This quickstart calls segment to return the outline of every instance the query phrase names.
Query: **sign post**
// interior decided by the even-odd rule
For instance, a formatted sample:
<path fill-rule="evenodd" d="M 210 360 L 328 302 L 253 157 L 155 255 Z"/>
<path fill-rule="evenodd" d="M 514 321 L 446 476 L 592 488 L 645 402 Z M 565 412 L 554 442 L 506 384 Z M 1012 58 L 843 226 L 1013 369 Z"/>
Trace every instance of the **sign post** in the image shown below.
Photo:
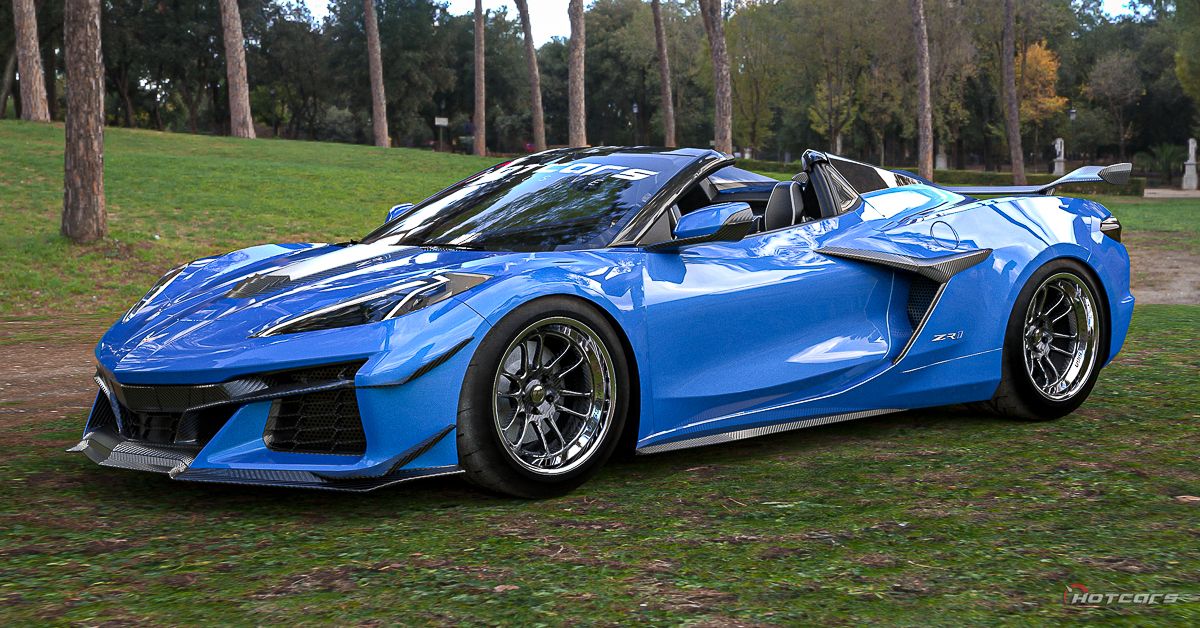
<path fill-rule="evenodd" d="M 449 126 L 449 121 L 447 117 L 434 117 L 434 123 L 438 130 L 438 151 L 444 151 L 443 133 L 445 128 Z"/>

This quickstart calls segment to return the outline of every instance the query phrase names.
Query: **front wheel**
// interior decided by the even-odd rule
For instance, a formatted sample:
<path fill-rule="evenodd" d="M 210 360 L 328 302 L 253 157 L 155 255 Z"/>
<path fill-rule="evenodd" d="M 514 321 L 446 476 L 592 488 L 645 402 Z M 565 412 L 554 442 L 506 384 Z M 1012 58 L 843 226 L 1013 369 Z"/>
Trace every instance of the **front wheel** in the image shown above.
<path fill-rule="evenodd" d="M 610 324 L 587 305 L 571 298 L 553 297 L 536 300 L 513 311 L 492 328 L 478 348 L 467 373 L 460 397 L 457 440 L 460 460 L 469 480 L 491 490 L 521 497 L 538 498 L 566 493 L 590 477 L 612 454 L 624 426 L 629 397 L 628 371 L 620 342 Z"/>
<path fill-rule="evenodd" d="M 1081 405 L 1094 387 L 1104 355 L 1108 329 L 1104 309 L 1097 298 L 1101 292 L 1084 268 L 1073 260 L 1058 260 L 1048 264 L 1037 271 L 1019 295 L 1007 328 L 1004 349 L 1002 380 L 990 404 L 995 411 L 1005 416 L 1029 420 L 1049 420 L 1069 414 Z"/>

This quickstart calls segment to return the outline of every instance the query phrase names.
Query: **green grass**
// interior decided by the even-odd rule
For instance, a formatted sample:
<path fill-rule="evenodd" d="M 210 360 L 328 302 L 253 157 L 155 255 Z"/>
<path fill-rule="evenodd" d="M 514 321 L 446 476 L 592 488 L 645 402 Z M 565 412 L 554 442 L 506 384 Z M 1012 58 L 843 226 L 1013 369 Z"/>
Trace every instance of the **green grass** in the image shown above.
<path fill-rule="evenodd" d="M 160 274 L 178 263 L 259 243 L 289 241 L 339 241 L 362 236 L 382 221 L 387 209 L 396 203 L 418 200 L 493 163 L 497 160 L 402 149 L 383 149 L 326 143 L 263 140 L 257 141 L 117 129 L 106 129 L 106 188 L 111 239 L 95 246 L 72 247 L 58 233 L 61 209 L 63 127 L 0 120 L 0 266 L 5 269 L 0 282 L 0 315 L 87 310 L 112 316 L 140 297 Z"/>
<path fill-rule="evenodd" d="M 361 496 L 171 483 L 166 477 L 101 468 L 61 449 L 78 437 L 79 417 L 7 431 L 0 442 L 0 521 L 0 618 L 6 623 L 356 623 L 559 623 L 581 617 L 592 623 L 678 622 L 887 623 L 918 625 L 1097 619 L 1183 624 L 1200 622 L 1200 604 L 1151 607 L 1064 608 L 1059 601 L 1066 584 L 1079 582 L 1096 591 L 1200 592 L 1200 506 L 1172 499 L 1200 493 L 1198 360 L 1200 307 L 1146 306 L 1138 309 L 1129 345 L 1081 411 L 1052 423 L 1024 423 L 985 418 L 964 410 L 916 412 L 614 464 L 566 499 L 531 502 L 488 497 L 451 480 L 414 483 Z"/>
<path fill-rule="evenodd" d="M 1078 582 L 1097 592 L 1200 592 L 1200 507 L 1174 498 L 1200 494 L 1196 447 L 1200 439 L 1200 306 L 1139 306 L 1126 349 L 1079 412 L 1055 422 L 1029 424 L 987 418 L 965 409 L 920 411 L 612 464 L 584 488 L 562 499 L 528 502 L 490 497 L 453 480 L 422 481 L 361 496 L 186 484 L 157 476 L 102 468 L 63 450 L 78 438 L 83 415 L 15 422 L 0 433 L 0 625 L 69 624 L 464 623 L 754 623 L 947 625 L 1092 620 L 1183 625 L 1200 623 L 1200 604 L 1149 607 L 1063 608 L 1063 587 Z M 264 241 L 349 238 L 369 230 L 394 202 L 417 199 L 491 162 L 473 158 L 326 144 L 241 140 L 109 130 L 106 150 L 113 243 L 72 248 L 57 236 L 61 178 L 61 128 L 2 122 L 0 140 L 0 316 L 33 313 L 54 320 L 67 312 L 108 318 L 138 296 L 159 272 L 180 261 Z M 1195 235 L 1196 202 L 1105 198 L 1128 229 Z M 6 338 L 6 344 L 88 344 L 79 333 L 59 339 L 36 326 Z"/>
<path fill-rule="evenodd" d="M 1187 199 L 1165 200 L 1108 196 L 1094 198 L 1106 206 L 1121 222 L 1125 233 L 1175 232 L 1175 236 L 1185 242 L 1194 249 L 1200 249 L 1200 199 Z"/>
<path fill-rule="evenodd" d="M 401 202 L 418 200 L 492 163 L 497 160 L 402 149 L 383 149 L 327 143 L 238 139 L 111 129 L 106 130 L 106 184 L 111 238 L 102 243 L 84 247 L 70 246 L 60 234 L 63 132 L 61 127 L 0 120 L 0 268 L 0 316 L 51 316 L 69 312 L 86 312 L 109 319 L 140 297 L 161 273 L 181 262 L 265 242 L 300 241 L 340 241 L 363 235 L 380 222 L 389 206 Z M 1166 201 L 1105 197 L 1129 229 L 1197 231 L 1200 201 Z M 785 179 L 788 173 L 763 173 Z"/>

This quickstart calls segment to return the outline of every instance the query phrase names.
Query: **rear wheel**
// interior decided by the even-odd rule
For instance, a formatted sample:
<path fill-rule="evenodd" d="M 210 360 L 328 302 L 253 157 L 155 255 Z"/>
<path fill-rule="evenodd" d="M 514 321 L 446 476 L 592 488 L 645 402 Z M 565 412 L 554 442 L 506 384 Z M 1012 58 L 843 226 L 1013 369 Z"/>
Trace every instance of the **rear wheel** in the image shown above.
<path fill-rule="evenodd" d="M 1080 406 L 1094 387 L 1103 358 L 1107 331 L 1107 321 L 1098 297 L 1101 291 L 1080 263 L 1069 260 L 1056 260 L 1038 270 L 1019 295 L 1006 332 L 1002 380 L 990 404 L 995 411 L 1009 417 L 1030 420 L 1048 420 L 1066 415 Z"/>
<path fill-rule="evenodd" d="M 617 336 L 609 323 L 585 304 L 570 298 L 553 297 L 531 302 L 508 315 L 489 332 L 475 354 L 461 392 L 457 436 L 460 460 L 471 481 L 490 490 L 530 498 L 553 496 L 573 489 L 595 473 L 613 452 L 623 428 L 628 404 L 628 372 Z"/>

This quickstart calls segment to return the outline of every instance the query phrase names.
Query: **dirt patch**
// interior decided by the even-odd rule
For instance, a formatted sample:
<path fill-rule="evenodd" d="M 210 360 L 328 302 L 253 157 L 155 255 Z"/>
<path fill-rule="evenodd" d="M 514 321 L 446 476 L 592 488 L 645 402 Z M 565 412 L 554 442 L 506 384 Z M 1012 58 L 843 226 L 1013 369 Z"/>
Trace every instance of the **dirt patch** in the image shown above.
<path fill-rule="evenodd" d="M 95 385 L 92 379 L 95 369 L 91 350 L 105 328 L 94 320 L 78 321 L 64 320 L 0 321 L 0 351 L 3 355 L 3 374 L 0 378 L 0 426 L 7 428 L 46 421 L 87 412 L 95 396 Z M 0 438 L 11 431 L 0 429 Z"/>
<path fill-rule="evenodd" d="M 1200 304 L 1200 254 L 1184 234 L 1168 232 L 1125 233 L 1123 240 L 1130 254 L 1132 270 L 1132 290 L 1139 304 Z"/>
<path fill-rule="evenodd" d="M 306 573 L 291 577 L 286 582 L 251 595 L 256 599 L 267 599 L 295 595 L 310 592 L 330 591 L 344 593 L 352 591 L 358 586 L 353 577 L 355 573 L 363 570 L 357 567 L 344 566 L 336 568 L 316 568 Z"/>

